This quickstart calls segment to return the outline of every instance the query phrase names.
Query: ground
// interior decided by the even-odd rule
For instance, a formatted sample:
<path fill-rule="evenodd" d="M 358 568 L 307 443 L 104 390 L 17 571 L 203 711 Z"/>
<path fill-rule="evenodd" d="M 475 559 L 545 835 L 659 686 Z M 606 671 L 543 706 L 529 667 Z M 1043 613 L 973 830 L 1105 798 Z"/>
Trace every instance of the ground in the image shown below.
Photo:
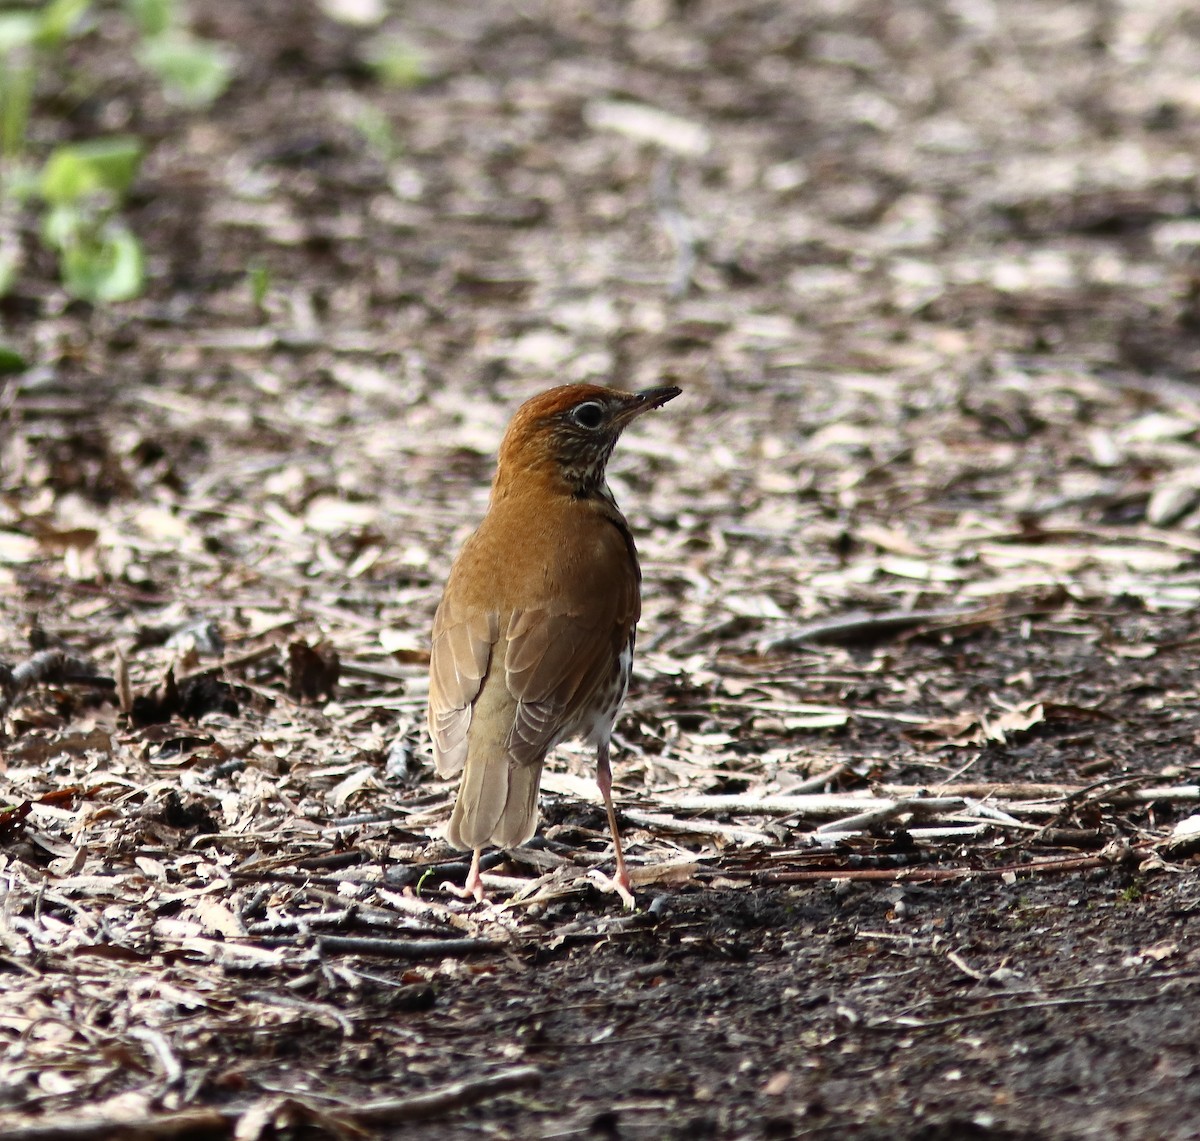
<path fill-rule="evenodd" d="M 37 90 L 29 147 L 132 131 L 149 149 L 125 215 L 147 249 L 150 286 L 141 300 L 97 308 L 66 298 L 38 241 L 35 204 L 5 204 L 0 225 L 25 266 L 0 308 L 0 340 L 31 366 L 0 380 L 0 663 L 4 663 L 0 1123 L 6 1138 L 399 1136 L 423 1112 L 422 1137 L 1181 1139 L 1200 1136 L 1200 889 L 1187 821 L 1196 812 L 1200 517 L 1200 20 L 1185 2 L 898 5 L 711 0 L 401 5 L 194 2 L 192 27 L 236 51 L 232 88 L 205 112 L 174 107 L 132 60 L 132 30 L 104 5 Z M 519 401 L 552 383 L 581 380 L 685 390 L 621 441 L 611 478 L 643 554 L 644 607 L 633 686 L 617 735 L 616 791 L 639 901 L 633 914 L 601 886 L 612 855 L 586 751 L 560 749 L 547 769 L 538 842 L 488 863 L 486 905 L 456 899 L 467 865 L 439 837 L 454 790 L 433 774 L 422 723 L 429 624 L 454 551 L 483 513 L 497 442 Z M 409 81 L 388 85 L 368 64 L 382 37 L 404 44 Z M 436 1105 L 413 1098 L 462 1081 Z"/>

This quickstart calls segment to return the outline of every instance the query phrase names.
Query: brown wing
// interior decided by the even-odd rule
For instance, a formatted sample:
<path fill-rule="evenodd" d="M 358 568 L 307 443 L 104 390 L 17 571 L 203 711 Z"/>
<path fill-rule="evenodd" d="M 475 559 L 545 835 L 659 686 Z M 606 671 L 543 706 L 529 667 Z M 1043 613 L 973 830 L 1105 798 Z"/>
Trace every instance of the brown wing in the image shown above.
<path fill-rule="evenodd" d="M 428 722 L 437 771 L 444 777 L 461 771 L 467 755 L 468 737 L 474 704 L 490 665 L 493 648 L 499 636 L 499 615 L 495 612 L 456 613 L 448 599 L 444 598 L 435 615 L 432 638 L 428 711 Z"/>
<path fill-rule="evenodd" d="M 637 581 L 631 581 L 632 589 L 612 594 L 609 607 L 597 608 L 594 599 L 589 607 L 569 610 L 530 609 L 515 613 L 510 623 L 504 661 L 507 688 L 517 701 L 514 719 L 507 744 L 509 755 L 519 764 L 537 764 L 557 741 L 579 731 L 595 694 L 609 684 L 637 617 Z"/>

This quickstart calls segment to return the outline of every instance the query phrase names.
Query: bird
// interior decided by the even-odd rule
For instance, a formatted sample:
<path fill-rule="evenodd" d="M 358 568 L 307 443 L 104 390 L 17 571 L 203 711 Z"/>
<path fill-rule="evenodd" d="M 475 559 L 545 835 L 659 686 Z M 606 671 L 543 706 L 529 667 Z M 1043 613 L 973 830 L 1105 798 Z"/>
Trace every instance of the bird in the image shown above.
<path fill-rule="evenodd" d="M 561 741 L 581 737 L 596 749 L 597 779 L 613 840 L 616 871 L 611 883 L 629 909 L 635 906 L 611 794 L 610 737 L 628 688 L 641 603 L 641 573 L 634 538 L 606 480 L 607 463 L 622 432 L 637 418 L 679 396 L 682 389 L 669 384 L 631 393 L 591 383 L 553 386 L 520 405 L 503 436 L 486 514 L 454 560 L 433 620 L 429 678 L 428 723 L 436 769 L 443 778 L 461 775 L 446 837 L 455 848 L 474 851 L 464 891 L 483 901 L 480 856 L 485 845 L 512 849 L 532 839 L 538 822 L 537 799 L 545 757 Z"/>

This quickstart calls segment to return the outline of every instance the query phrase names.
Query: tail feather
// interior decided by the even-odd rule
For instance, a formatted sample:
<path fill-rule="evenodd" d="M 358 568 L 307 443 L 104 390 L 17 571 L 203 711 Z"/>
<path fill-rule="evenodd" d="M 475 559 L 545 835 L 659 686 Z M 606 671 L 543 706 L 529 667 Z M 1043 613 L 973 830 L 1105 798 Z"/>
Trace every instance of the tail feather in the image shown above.
<path fill-rule="evenodd" d="M 537 800 L 543 766 L 539 763 L 510 766 L 508 770 L 508 795 L 503 813 L 492 834 L 492 842 L 500 847 L 509 848 L 524 844 L 531 838 L 536 830 L 538 819 Z"/>
<path fill-rule="evenodd" d="M 492 669 L 484 681 L 472 710 L 470 731 L 465 740 L 465 758 L 458 794 L 446 836 L 458 848 L 477 849 L 489 844 L 507 848 L 525 843 L 534 833 L 537 823 L 537 800 L 544 750 L 532 759 L 514 757 L 510 741 L 514 723 L 518 716 L 518 703 L 509 690 L 504 673 Z M 502 658 L 497 651 L 493 656 L 493 663 Z"/>
<path fill-rule="evenodd" d="M 504 755 L 490 758 L 468 757 L 455 805 L 447 830 L 447 840 L 456 847 L 463 849 L 479 848 L 489 844 L 504 848 L 516 847 L 528 841 L 535 832 L 537 823 L 537 801 L 542 765 L 512 765 Z"/>
<path fill-rule="evenodd" d="M 479 848 L 491 842 L 492 833 L 504 810 L 507 799 L 506 765 L 503 760 L 496 761 L 468 755 L 464 768 L 453 812 L 447 830 L 447 839 L 457 847 L 466 849 Z"/>

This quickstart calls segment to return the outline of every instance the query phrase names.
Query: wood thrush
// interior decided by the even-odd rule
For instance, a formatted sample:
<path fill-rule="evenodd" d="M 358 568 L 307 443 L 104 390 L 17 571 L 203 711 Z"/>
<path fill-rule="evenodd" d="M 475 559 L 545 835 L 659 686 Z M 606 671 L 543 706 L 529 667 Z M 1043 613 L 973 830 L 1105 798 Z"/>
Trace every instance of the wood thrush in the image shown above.
<path fill-rule="evenodd" d="M 479 865 L 482 846 L 515 847 L 531 839 L 537 825 L 537 795 L 545 756 L 561 740 L 582 736 L 597 749 L 598 782 L 612 833 L 616 864 L 615 887 L 630 907 L 633 903 L 611 796 L 610 733 L 628 687 L 640 600 L 640 569 L 632 534 L 606 482 L 606 464 L 623 429 L 638 416 L 680 395 L 679 387 L 664 386 L 631 393 L 583 384 L 555 387 L 521 405 L 503 436 L 487 514 L 455 560 L 433 624 L 428 721 L 439 775 L 463 774 L 446 836 L 455 847 L 474 851 L 467 889 L 483 899 Z"/>

